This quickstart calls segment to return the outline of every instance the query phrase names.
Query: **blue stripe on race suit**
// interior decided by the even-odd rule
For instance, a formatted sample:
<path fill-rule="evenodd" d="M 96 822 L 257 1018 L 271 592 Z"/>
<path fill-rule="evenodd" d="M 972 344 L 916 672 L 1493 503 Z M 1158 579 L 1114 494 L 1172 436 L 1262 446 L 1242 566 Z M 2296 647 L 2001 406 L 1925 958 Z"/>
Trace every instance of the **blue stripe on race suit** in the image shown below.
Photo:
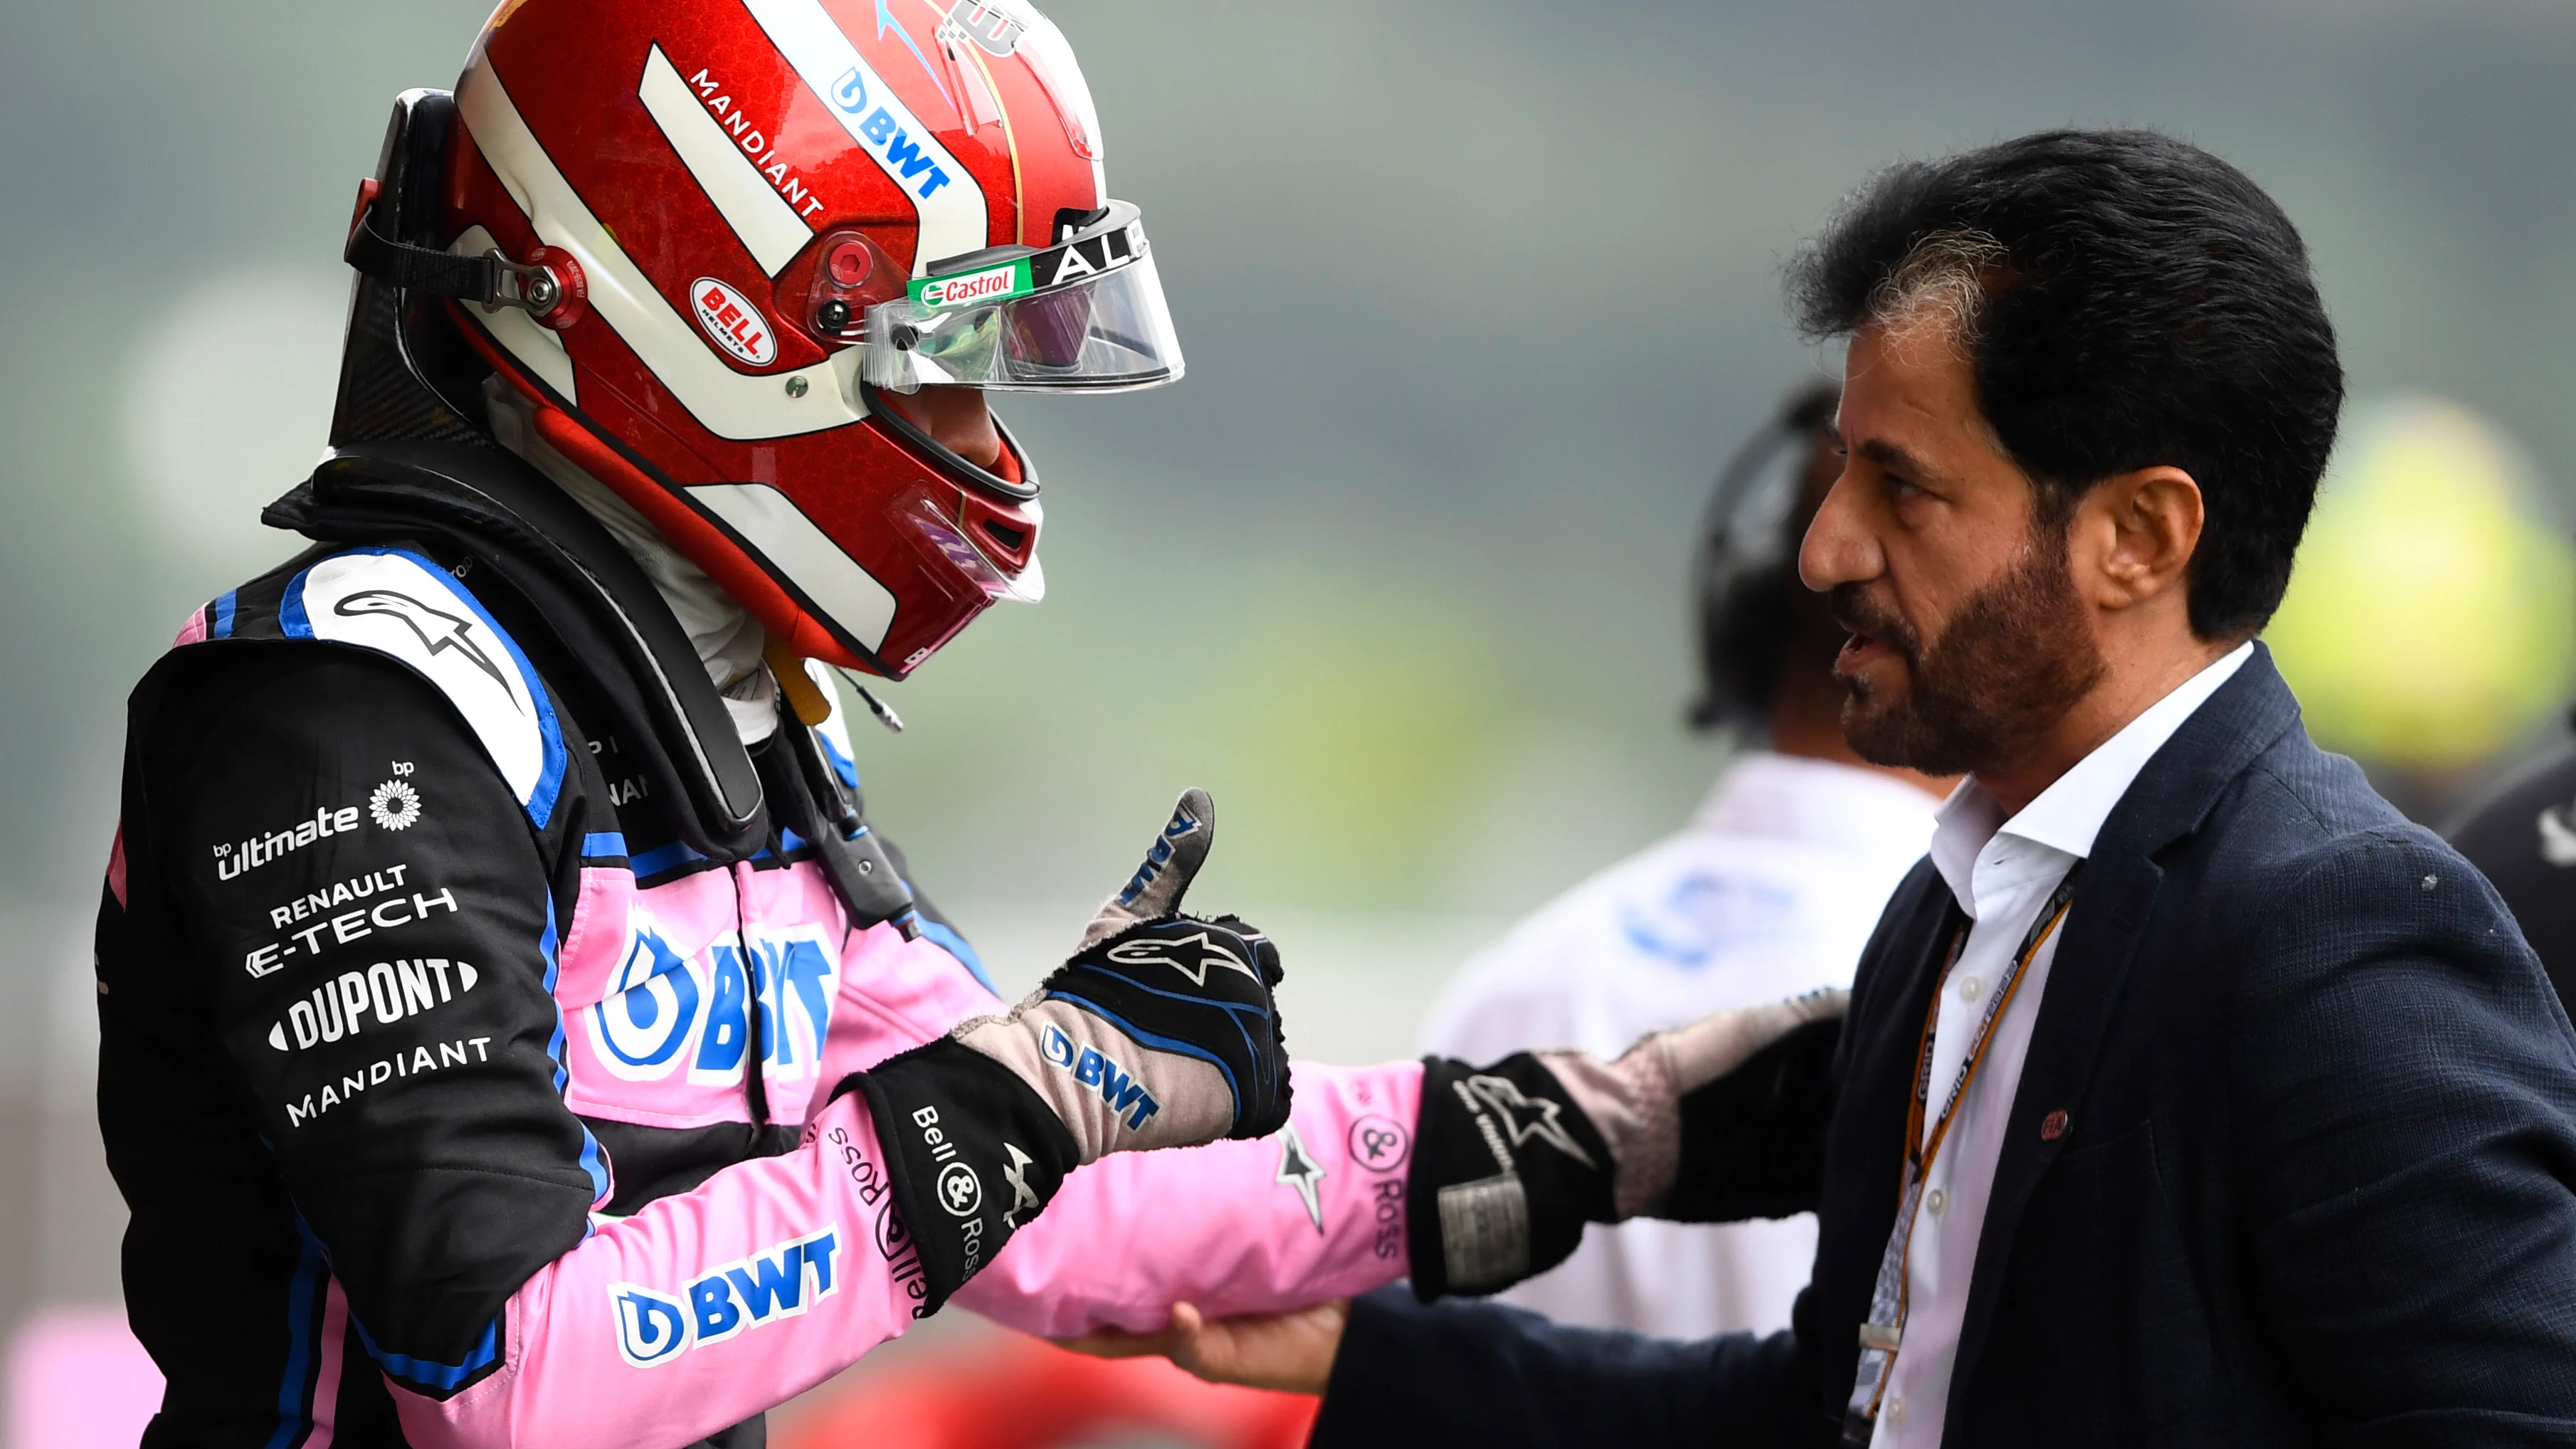
<path fill-rule="evenodd" d="M 560 969 L 558 954 L 559 939 L 553 901 L 550 892 L 547 898 L 547 921 L 540 948 L 545 970 L 542 984 L 554 1013 L 554 1027 L 546 1049 L 554 1065 L 553 1085 L 561 1097 L 568 1084 L 569 1075 L 565 1063 L 566 1031 L 561 1007 L 554 997 Z M 594 1189 L 594 1208 L 608 1199 L 611 1184 L 603 1152 L 585 1123 L 580 1162 Z"/>
<path fill-rule="evenodd" d="M 924 917 L 920 921 L 922 935 L 955 957 L 988 992 L 998 996 L 998 991 L 973 947 L 958 933 L 949 927 Z"/>
<path fill-rule="evenodd" d="M 1205 1061 L 1215 1067 L 1224 1077 L 1234 1101 L 1237 1119 L 1241 1119 L 1244 1108 L 1242 1093 L 1236 1078 L 1225 1062 L 1206 1049 L 1195 1044 L 1168 1038 L 1144 1031 L 1108 1009 L 1078 995 L 1060 990 L 1049 990 L 1046 999 L 1067 1001 L 1109 1023 L 1143 1046 Z M 1205 1005 L 1219 1005 L 1200 998 L 1174 997 Z M 1151 994 L 1171 996 L 1173 994 L 1156 992 Z"/>
<path fill-rule="evenodd" d="M 596 832 L 584 835 L 581 847 L 581 856 L 585 861 L 598 860 L 625 859 L 628 855 L 628 848 L 621 832 Z"/>
<path fill-rule="evenodd" d="M 498 1358 L 498 1316 L 487 1324 L 482 1336 L 461 1364 L 451 1365 L 381 1350 L 364 1327 L 352 1314 L 351 1321 L 368 1353 L 389 1375 L 412 1385 L 439 1392 L 449 1392 Z"/>
<path fill-rule="evenodd" d="M 304 604 L 304 588 L 311 568 L 307 568 L 296 575 L 291 581 L 280 603 L 278 615 L 281 632 L 288 638 L 313 639 L 313 631 Z"/>
<path fill-rule="evenodd" d="M 630 870 L 639 878 L 655 874 L 689 863 L 708 859 L 683 843 L 673 842 L 630 858 Z"/>
<path fill-rule="evenodd" d="M 312 639 L 316 637 L 306 606 L 305 593 L 313 568 L 340 558 L 363 556 L 399 558 L 416 566 L 449 597 L 471 611 L 475 617 L 498 640 L 518 672 L 536 713 L 541 747 L 539 776 L 522 805 L 540 830 L 550 821 L 569 767 L 569 758 L 551 699 L 520 647 L 472 595 L 455 585 L 445 570 L 424 555 L 408 550 L 379 547 L 357 547 L 343 550 L 297 573 L 287 587 L 278 613 L 282 632 L 289 638 Z"/>
<path fill-rule="evenodd" d="M 295 1218 L 301 1246 L 290 1311 L 291 1353 L 280 1397 L 281 1424 L 266 1449 L 287 1449 L 311 1428 L 307 1380 L 318 1345 L 318 1330 L 330 1278 L 324 1247 L 299 1212 Z M 461 1365 L 447 1365 L 381 1350 L 353 1313 L 349 1319 L 367 1352 L 386 1372 L 414 1385 L 447 1391 L 495 1360 L 498 1354 L 497 1316 L 488 1323 L 478 1343 Z"/>
<path fill-rule="evenodd" d="M 237 603 L 237 591 L 226 591 L 215 600 L 212 607 L 212 623 L 209 637 L 219 639 L 230 638 L 233 632 Z"/>
<path fill-rule="evenodd" d="M 298 1261 L 288 1289 L 288 1354 L 277 1400 L 279 1423 L 264 1449 L 288 1449 L 310 1430 L 309 1382 L 318 1353 L 323 1300 L 327 1292 L 328 1274 L 321 1245 L 298 1213 L 295 1219 L 300 1241 Z"/>

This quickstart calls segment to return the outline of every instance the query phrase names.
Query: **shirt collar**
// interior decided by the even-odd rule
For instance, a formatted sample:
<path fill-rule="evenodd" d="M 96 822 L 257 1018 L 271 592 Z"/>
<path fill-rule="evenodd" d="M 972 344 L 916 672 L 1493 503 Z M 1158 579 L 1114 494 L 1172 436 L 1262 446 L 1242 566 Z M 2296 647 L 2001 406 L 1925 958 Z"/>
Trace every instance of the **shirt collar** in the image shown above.
<path fill-rule="evenodd" d="M 1998 835 L 2013 837 L 2068 861 L 2087 857 L 2104 822 L 2150 759 L 2252 654 L 2249 642 L 2221 657 L 2165 695 L 2062 775 L 2017 814 L 2006 819 L 1999 804 L 1971 778 L 1963 780 L 1936 812 L 1930 857 L 1965 911 L 1975 916 L 1975 869 L 1980 856 Z"/>

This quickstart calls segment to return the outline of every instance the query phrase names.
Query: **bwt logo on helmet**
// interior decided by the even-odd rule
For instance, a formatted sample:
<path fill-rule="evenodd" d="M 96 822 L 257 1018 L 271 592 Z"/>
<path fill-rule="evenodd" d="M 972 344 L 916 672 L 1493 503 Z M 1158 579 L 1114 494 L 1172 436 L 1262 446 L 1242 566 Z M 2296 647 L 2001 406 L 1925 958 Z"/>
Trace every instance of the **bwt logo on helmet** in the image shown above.
<path fill-rule="evenodd" d="M 1051 1023 L 1042 1028 L 1041 1049 L 1049 1062 L 1072 1075 L 1082 1085 L 1095 1090 L 1114 1115 L 1123 1114 L 1126 1128 L 1136 1130 L 1159 1112 L 1159 1103 L 1146 1092 L 1136 1077 L 1090 1046 L 1079 1046 L 1061 1029 Z"/>
<path fill-rule="evenodd" d="M 750 366 L 765 366 L 776 357 L 776 342 L 765 318 L 751 301 L 722 280 L 703 276 L 692 283 L 691 298 L 694 312 L 702 328 L 728 353 Z"/>
<path fill-rule="evenodd" d="M 882 104 L 871 109 L 868 78 L 856 67 L 847 70 L 831 89 L 832 103 L 847 115 L 864 117 L 855 128 L 887 173 L 907 186 L 918 180 L 917 196 L 925 200 L 953 179 L 906 132 L 899 121 Z"/>
<path fill-rule="evenodd" d="M 838 1223 L 816 1233 L 713 1269 L 688 1283 L 677 1297 L 625 1281 L 608 1285 L 620 1354 L 631 1367 L 650 1368 L 675 1360 L 694 1347 L 704 1347 L 780 1319 L 799 1316 L 837 1290 L 834 1259 L 838 1249 Z"/>

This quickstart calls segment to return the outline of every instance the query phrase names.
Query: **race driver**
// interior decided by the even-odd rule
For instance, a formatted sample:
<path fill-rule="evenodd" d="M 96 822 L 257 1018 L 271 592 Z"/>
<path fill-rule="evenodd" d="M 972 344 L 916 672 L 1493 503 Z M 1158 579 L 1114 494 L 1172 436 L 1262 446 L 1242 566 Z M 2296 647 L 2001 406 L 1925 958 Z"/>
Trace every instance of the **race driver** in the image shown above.
<path fill-rule="evenodd" d="M 1709 1142 L 1682 1095 L 1723 1078 L 1770 1105 L 1808 1081 L 1831 1001 L 1745 1014 L 1611 1065 L 1572 1058 L 1296 1069 L 1292 1112 L 1270 943 L 1241 921 L 1179 914 L 1215 819 L 1192 791 L 1058 973 L 1008 1011 L 865 817 L 848 733 L 820 665 L 902 679 L 996 600 L 1040 595 L 1038 471 L 984 405 L 987 390 L 1119 390 L 1173 381 L 1183 369 L 1139 211 L 1105 193 L 1097 117 L 1063 36 L 1025 5 L 886 0 L 509 0 L 485 27 L 454 93 L 407 92 L 353 217 L 345 254 L 358 274 L 329 452 L 265 517 L 313 546 L 201 608 L 136 690 L 98 937 L 102 1133 L 132 1216 L 124 1256 L 130 1320 L 169 1383 L 150 1446 L 757 1445 L 761 1415 L 952 1299 L 1036 1333 L 1158 1328 L 1177 1301 L 1242 1314 L 1353 1294 L 1411 1273 L 1428 1291 L 1489 1289 L 1562 1258 L 1586 1222 L 1663 1206 L 1678 1163 L 1742 1189 L 1713 1211 L 1767 1204 L 1769 1149 Z"/>
<path fill-rule="evenodd" d="M 760 1416 L 950 1299 L 1040 1331 L 1156 1321 L 1176 1295 L 1270 1304 L 1308 1278 L 1350 1293 L 1404 1271 L 1378 1186 L 1400 1177 L 1419 1067 L 1299 1070 L 1292 1119 L 1270 944 L 1242 922 L 1177 914 L 1215 820 L 1193 791 L 1060 972 L 1008 1012 L 864 816 L 850 742 L 819 663 L 901 679 L 996 599 L 1038 596 L 1039 477 L 980 389 L 1122 389 L 1174 380 L 1182 369 L 1140 213 L 1103 192 L 1098 121 L 1061 33 L 1024 6 L 799 0 L 510 0 L 477 41 L 456 92 L 404 95 L 346 244 L 358 276 L 329 453 L 267 516 L 313 546 L 200 609 L 132 697 L 121 814 L 98 925 L 102 1132 L 133 1219 L 123 1253 L 130 1320 L 169 1384 L 149 1445 L 757 1445 Z"/>

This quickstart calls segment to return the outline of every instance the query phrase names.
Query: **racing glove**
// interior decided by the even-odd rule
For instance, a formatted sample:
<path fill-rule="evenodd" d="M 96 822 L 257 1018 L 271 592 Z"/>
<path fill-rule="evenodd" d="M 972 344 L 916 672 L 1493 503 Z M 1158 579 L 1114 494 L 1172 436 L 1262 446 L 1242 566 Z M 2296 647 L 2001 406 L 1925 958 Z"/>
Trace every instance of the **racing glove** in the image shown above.
<path fill-rule="evenodd" d="M 1071 1169 L 1110 1153 L 1266 1136 L 1287 1122 L 1290 1100 L 1286 1052 L 1273 992 L 1281 977 L 1278 952 L 1258 931 L 1232 916 L 1205 919 L 1179 914 L 1180 902 L 1213 842 L 1213 803 L 1203 791 L 1188 790 L 1131 881 L 1101 908 L 1070 959 L 1006 1014 L 967 1019 L 945 1036 L 858 1075 L 887 1152 L 898 1205 L 921 1248 L 934 1308 L 1043 1208 Z"/>
<path fill-rule="evenodd" d="M 1610 1223 L 1641 1215 L 1694 1223 L 1783 1216 L 1813 1207 L 1820 1177 L 1822 1141 L 1834 1094 L 1832 1064 L 1848 993 L 1830 989 L 1767 1005 L 1718 1012 L 1684 1027 L 1647 1036 L 1611 1063 L 1574 1051 L 1522 1052 L 1481 1068 L 1448 1058 L 1427 1058 L 1416 1136 L 1416 1169 L 1407 1193 L 1407 1228 L 1415 1292 L 1426 1303 L 1445 1294 L 1491 1294 L 1553 1267 L 1575 1251 L 1587 1222 Z"/>

